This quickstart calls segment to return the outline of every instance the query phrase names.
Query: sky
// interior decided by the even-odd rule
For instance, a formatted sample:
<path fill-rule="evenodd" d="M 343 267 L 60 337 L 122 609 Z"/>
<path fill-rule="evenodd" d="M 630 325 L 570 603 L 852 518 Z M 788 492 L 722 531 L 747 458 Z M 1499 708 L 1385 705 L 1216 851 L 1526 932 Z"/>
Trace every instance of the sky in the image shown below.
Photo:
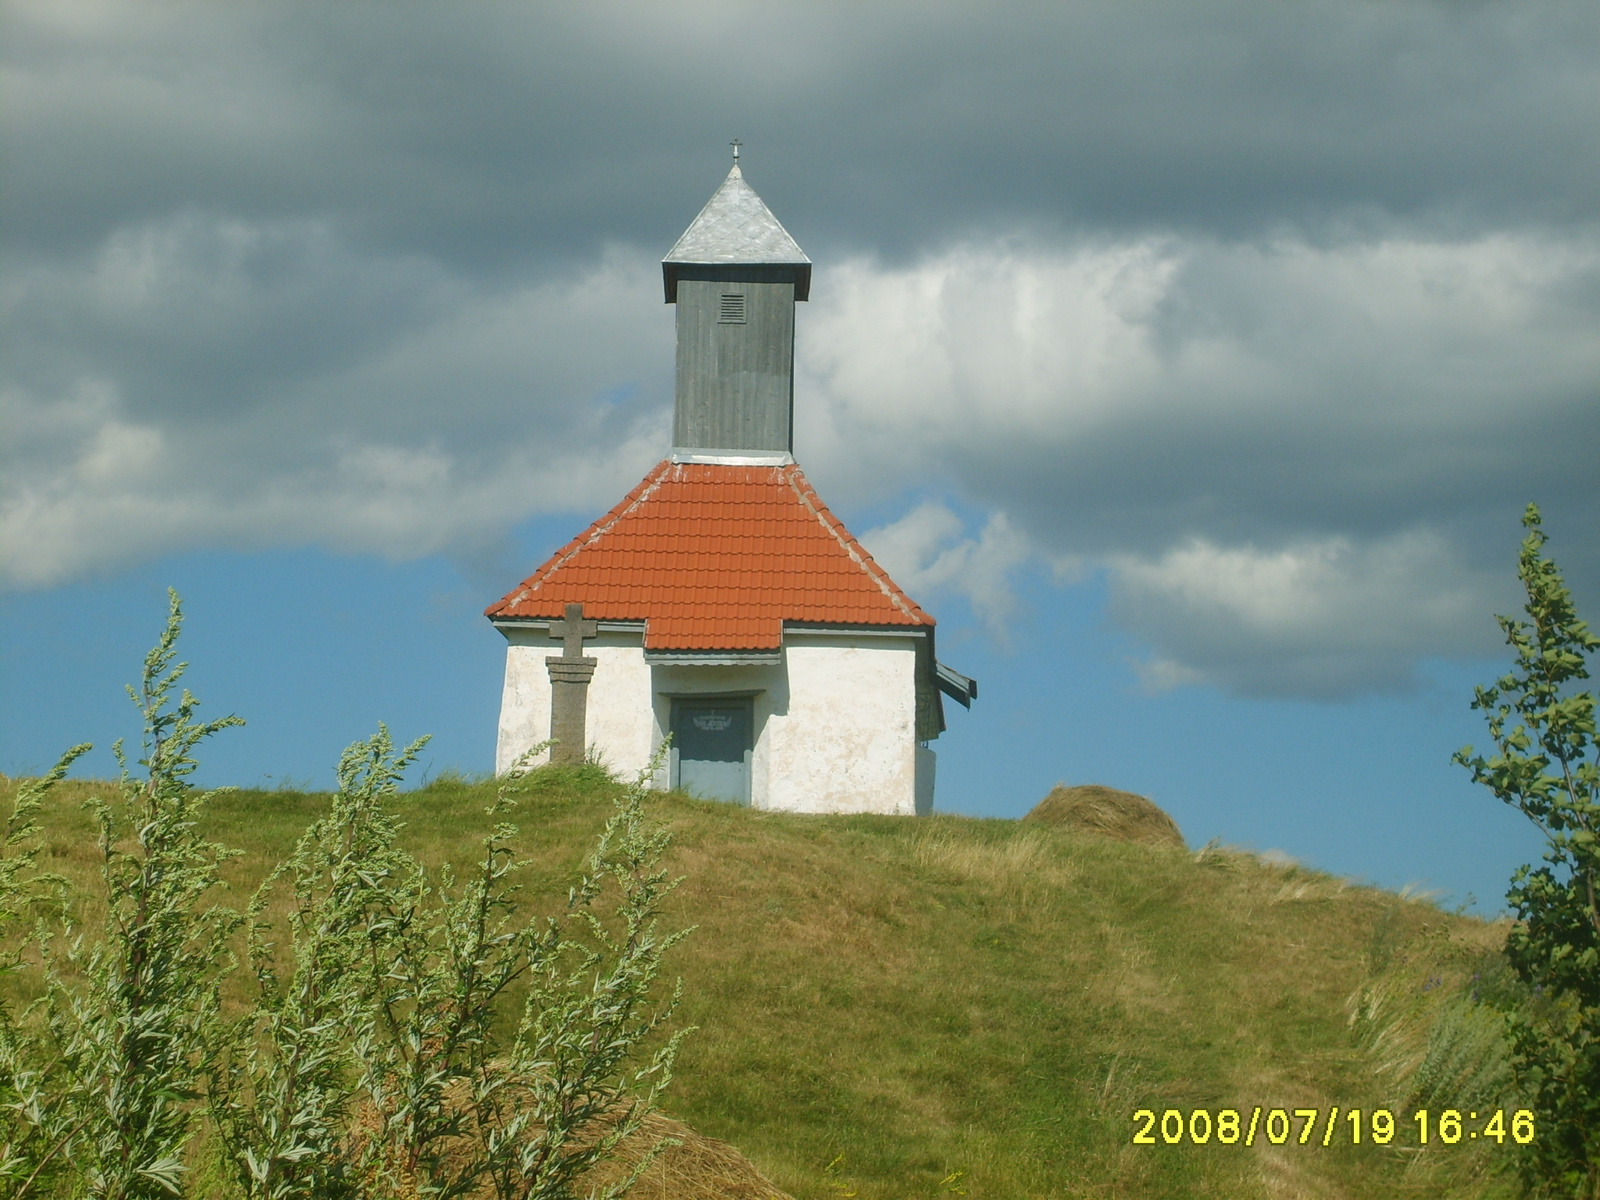
<path fill-rule="evenodd" d="M 1514 867 L 1539 855 L 1537 835 L 1449 761 L 1461 744 L 1488 740 L 1469 698 L 1508 663 L 1493 614 L 1515 610 L 1519 515 L 1535 501 L 1582 612 L 1600 613 L 1600 25 L 1592 3 L 1039 3 L 315 4 L 4 0 L 0 19 L 0 772 L 42 771 L 70 743 L 96 742 L 79 774 L 109 775 L 111 741 L 138 731 L 123 689 L 162 626 L 169 585 L 184 596 L 189 682 L 207 714 L 245 717 L 203 751 L 202 783 L 327 786 L 340 749 L 385 720 L 401 738 L 432 732 L 425 771 L 490 769 L 504 647 L 481 611 L 631 487 L 668 448 L 674 348 L 657 263 L 721 180 L 736 136 L 746 177 L 815 262 L 812 297 L 797 313 L 796 456 L 833 509 L 939 622 L 940 656 L 982 688 L 937 744 L 941 810 L 1020 817 L 1057 781 L 1106 783 L 1152 796 L 1196 846 L 1215 838 L 1385 886 L 1415 885 L 1493 913 Z"/>

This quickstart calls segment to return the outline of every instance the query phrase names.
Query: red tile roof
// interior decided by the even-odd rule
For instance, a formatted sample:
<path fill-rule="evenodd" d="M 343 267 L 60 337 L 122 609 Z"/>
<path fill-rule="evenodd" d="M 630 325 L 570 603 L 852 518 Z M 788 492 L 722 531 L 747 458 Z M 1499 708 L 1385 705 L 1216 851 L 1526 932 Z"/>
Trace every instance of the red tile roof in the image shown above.
<path fill-rule="evenodd" d="M 780 647 L 784 622 L 884 626 L 934 626 L 934 619 L 901 591 L 819 499 L 798 466 L 760 467 L 665 462 L 656 466 L 630 494 L 486 612 L 491 619 L 562 617 L 567 602 L 583 603 L 585 618 L 646 622 L 646 647 L 655 650 L 766 650 Z"/>

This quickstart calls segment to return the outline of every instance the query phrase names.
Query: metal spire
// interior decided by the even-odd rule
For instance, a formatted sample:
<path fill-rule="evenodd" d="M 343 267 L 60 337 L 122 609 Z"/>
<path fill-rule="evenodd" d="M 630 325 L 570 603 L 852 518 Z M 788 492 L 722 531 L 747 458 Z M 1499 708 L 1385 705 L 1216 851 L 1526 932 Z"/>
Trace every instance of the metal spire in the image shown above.
<path fill-rule="evenodd" d="M 731 140 L 733 164 L 737 168 L 740 156 L 741 140 L 737 138 Z"/>

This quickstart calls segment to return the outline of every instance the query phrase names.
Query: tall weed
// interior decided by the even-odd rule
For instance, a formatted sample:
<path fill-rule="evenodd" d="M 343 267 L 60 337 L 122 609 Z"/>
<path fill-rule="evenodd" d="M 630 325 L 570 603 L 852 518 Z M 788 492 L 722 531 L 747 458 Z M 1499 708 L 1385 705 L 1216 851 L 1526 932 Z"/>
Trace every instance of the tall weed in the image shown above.
<path fill-rule="evenodd" d="M 347 1126 L 354 1101 L 352 1036 L 371 1036 L 375 967 L 392 926 L 397 892 L 414 887 L 415 864 L 393 845 L 400 825 L 384 803 L 426 740 L 422 738 L 395 755 L 387 729 L 381 726 L 375 737 L 346 749 L 337 770 L 338 786 L 329 813 L 306 830 L 290 859 L 278 867 L 258 889 L 249 906 L 249 961 L 259 990 L 254 1008 L 224 1031 L 210 1079 L 211 1114 L 242 1191 L 248 1198 L 339 1197 L 357 1194 L 357 1181 L 346 1158 Z M 287 928 L 293 969 L 288 979 L 280 978 L 272 927 L 261 918 L 277 886 L 287 878 L 294 897 Z"/>
<path fill-rule="evenodd" d="M 33 1009 L 20 1014 L 0 995 L 0 1196 L 19 1197 L 44 1193 L 64 1171 L 64 1154 L 77 1128 L 62 1098 L 62 1089 L 54 1065 L 34 1054 L 26 1029 Z M 60 899 L 61 879 L 34 870 L 39 850 L 37 817 L 50 790 L 64 777 L 74 761 L 92 747 L 82 743 L 68 750 L 46 775 L 19 788 L 0 835 L 0 938 L 0 975 L 13 975 L 26 969 L 25 954 L 34 938 L 26 923 L 38 907 Z M 20 937 L 10 937 L 14 926 L 22 926 Z"/>
<path fill-rule="evenodd" d="M 169 617 L 160 640 L 145 658 L 139 689 L 128 689 L 143 719 L 141 778 L 131 772 L 119 740 L 114 749 L 122 768 L 115 799 L 91 801 L 97 827 L 105 911 L 103 935 L 91 941 L 71 925 L 48 946 L 44 961 L 51 1051 L 58 1057 L 61 1097 L 73 1129 L 72 1158 L 87 1195 L 108 1200 L 137 1200 L 181 1193 L 184 1151 L 195 1130 L 209 1031 L 218 1011 L 218 979 L 239 915 L 207 901 L 230 851 L 198 836 L 197 821 L 212 793 L 197 792 L 186 781 L 196 768 L 193 752 L 211 734 L 243 722 L 233 715 L 204 723 L 195 720 L 196 701 L 185 688 L 174 705 L 172 695 L 188 664 L 174 662 L 182 618 L 177 594 L 170 593 Z"/>

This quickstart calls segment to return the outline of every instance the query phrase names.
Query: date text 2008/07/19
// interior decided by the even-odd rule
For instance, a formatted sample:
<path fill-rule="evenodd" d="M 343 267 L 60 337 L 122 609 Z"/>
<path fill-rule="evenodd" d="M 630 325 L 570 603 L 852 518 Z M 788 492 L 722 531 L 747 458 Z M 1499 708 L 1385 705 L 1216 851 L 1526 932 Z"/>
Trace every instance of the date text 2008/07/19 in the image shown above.
<path fill-rule="evenodd" d="M 1273 1145 L 1391 1145 L 1468 1145 L 1481 1141 L 1497 1144 L 1528 1144 L 1536 1138 L 1535 1114 L 1528 1110 L 1418 1110 L 1402 1121 L 1389 1109 L 1342 1108 L 1338 1106 L 1302 1108 L 1253 1106 L 1247 1108 L 1137 1109 L 1133 1114 L 1133 1145 L 1236 1145 L 1253 1146 L 1259 1138 Z"/>

